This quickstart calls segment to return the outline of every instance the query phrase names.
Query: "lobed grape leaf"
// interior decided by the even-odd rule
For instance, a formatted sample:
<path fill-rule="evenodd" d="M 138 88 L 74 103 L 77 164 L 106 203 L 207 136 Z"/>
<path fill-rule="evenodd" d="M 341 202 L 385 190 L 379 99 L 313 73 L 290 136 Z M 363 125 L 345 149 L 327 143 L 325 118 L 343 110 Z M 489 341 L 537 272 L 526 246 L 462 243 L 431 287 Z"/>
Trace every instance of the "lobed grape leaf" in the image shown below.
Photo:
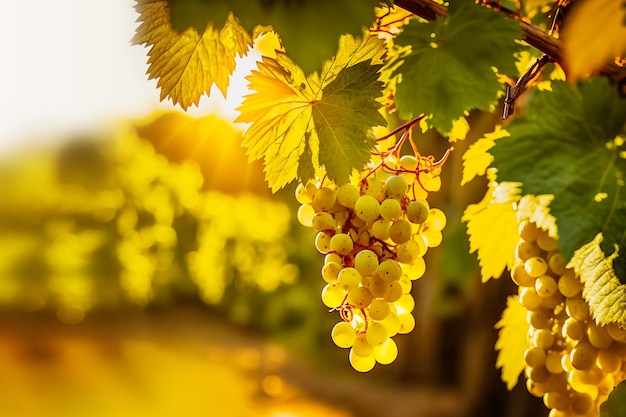
<path fill-rule="evenodd" d="M 607 257 L 601 247 L 603 237 L 600 232 L 592 241 L 584 245 L 576 251 L 568 266 L 573 268 L 580 277 L 583 284 L 583 296 L 589 304 L 590 310 L 596 322 L 603 324 L 614 322 L 626 327 L 626 286 L 622 285 L 617 277 L 613 268 L 613 260 L 618 257 L 618 251 L 616 245 L 613 253 Z"/>
<path fill-rule="evenodd" d="M 230 76 L 234 70 L 236 56 L 245 54 L 252 43 L 252 37 L 238 22 L 232 15 L 227 16 L 222 28 L 209 24 L 200 32 L 191 27 L 182 32 L 175 31 L 172 27 L 167 0 L 137 0 L 136 9 L 140 15 L 139 19 L 140 23 L 132 40 L 133 44 L 144 45 L 150 48 L 148 52 L 148 69 L 149 79 L 158 78 L 157 87 L 161 89 L 160 99 L 164 100 L 168 98 L 185 109 L 193 104 L 197 105 L 202 94 L 208 94 L 214 83 L 225 96 Z"/>
<path fill-rule="evenodd" d="M 269 25 L 279 34 L 286 52 L 292 60 L 308 74 L 314 71 L 319 71 L 322 63 L 332 57 L 336 49 L 338 40 L 342 34 L 361 36 L 364 28 L 370 27 L 375 19 L 375 7 L 379 5 L 380 0 L 302 0 L 298 1 L 282 0 L 249 0 L 243 1 L 221 0 L 169 0 L 174 28 L 181 33 L 193 26 L 199 33 L 204 30 L 208 22 L 212 22 L 217 27 L 221 27 L 227 20 L 228 13 L 231 11 L 244 28 L 251 34 L 258 25 Z M 383 1 L 390 5 L 392 1 Z"/>
<path fill-rule="evenodd" d="M 477 176 L 484 176 L 488 168 L 493 163 L 493 157 L 488 151 L 494 146 L 497 139 L 510 136 L 508 132 L 497 125 L 494 132 L 488 133 L 471 145 L 468 148 L 463 155 L 463 171 L 461 185 L 463 185 L 469 182 Z"/>
<path fill-rule="evenodd" d="M 526 311 L 520 303 L 517 296 L 509 296 L 507 299 L 507 306 L 503 312 L 501 319 L 496 323 L 495 328 L 499 329 L 498 336 L 495 347 L 498 352 L 496 363 L 496 367 L 502 369 L 501 377 L 502 381 L 506 383 L 508 390 L 512 390 L 518 382 L 519 376 L 524 368 L 524 352 L 527 346 L 527 338 L 529 325 L 526 320 Z"/>
<path fill-rule="evenodd" d="M 577 87 L 558 81 L 553 82 L 552 91 L 537 92 L 524 117 L 517 118 L 507 128 L 512 137 L 499 140 L 491 150 L 499 181 L 523 182 L 523 194 L 552 194 L 554 198 L 550 205 L 550 212 L 556 219 L 562 254 L 569 260 L 576 249 L 589 242 L 599 233 L 603 234 L 602 248 L 605 254 L 612 253 L 615 244 L 622 246 L 626 241 L 626 199 L 624 195 L 624 180 L 626 172 L 626 153 L 621 150 L 624 140 L 616 136 L 624 131 L 626 120 L 626 100 L 620 98 L 615 89 L 603 78 L 593 78 Z M 614 264 L 621 282 L 626 282 L 626 273 L 622 259 L 618 258 Z"/>
<path fill-rule="evenodd" d="M 398 59 L 404 61 L 393 71 L 394 75 L 400 76 L 397 86 L 396 103 L 401 117 L 408 120 L 422 113 L 432 116 L 428 123 L 442 133 L 450 131 L 455 120 L 464 115 L 465 111 L 476 108 L 486 110 L 492 108 L 503 86 L 498 80 L 494 67 L 501 73 L 516 73 L 514 54 L 521 46 L 514 41 L 522 36 L 518 22 L 506 18 L 494 11 L 465 1 L 451 2 L 449 15 L 427 23 L 413 19 L 393 41 L 400 47 Z M 410 46 L 410 53 L 401 52 Z"/>
<path fill-rule="evenodd" d="M 324 64 L 321 74 L 316 72 L 307 77 L 285 54 L 279 53 L 275 59 L 266 56 L 248 78 L 253 93 L 245 97 L 237 122 L 251 123 L 245 133 L 243 143 L 251 160 L 264 158 L 266 177 L 270 187 L 275 191 L 296 178 L 304 182 L 310 179 L 319 167 L 323 167 L 330 179 L 339 183 L 347 182 L 353 168 L 361 169 L 369 160 L 374 141 L 371 130 L 374 126 L 385 125 L 385 118 L 378 112 L 381 105 L 376 99 L 381 95 L 383 86 L 379 79 L 381 59 L 385 51 L 383 40 L 370 36 L 361 41 L 346 35 L 341 38 L 337 55 Z"/>
<path fill-rule="evenodd" d="M 467 231 L 469 239 L 471 253 L 477 252 L 481 272 L 482 282 L 486 282 L 491 278 L 500 278 L 505 268 L 512 269 L 514 262 L 515 247 L 520 238 L 516 228 L 518 223 L 513 204 L 519 199 L 519 189 L 515 184 L 505 183 L 498 184 L 492 181 L 483 199 L 479 203 L 468 205 L 461 220 L 467 223 Z"/>
<path fill-rule="evenodd" d="M 600 405 L 599 413 L 599 417 L 626 417 L 626 381 L 622 381 L 617 385 L 609 395 L 607 400 Z"/>
<path fill-rule="evenodd" d="M 601 69 L 605 65 L 615 60 L 616 57 L 626 55 L 626 8 L 623 1 L 607 0 L 580 0 L 575 2 L 565 21 L 561 35 L 565 64 L 569 81 L 575 81 Z"/>

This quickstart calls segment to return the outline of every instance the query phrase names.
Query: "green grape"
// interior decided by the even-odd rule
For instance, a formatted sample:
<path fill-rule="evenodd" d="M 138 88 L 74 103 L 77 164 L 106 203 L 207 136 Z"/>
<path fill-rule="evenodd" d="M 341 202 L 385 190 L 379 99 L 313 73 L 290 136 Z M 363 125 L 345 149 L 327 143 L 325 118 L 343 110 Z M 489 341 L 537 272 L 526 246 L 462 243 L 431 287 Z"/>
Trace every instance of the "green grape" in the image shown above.
<path fill-rule="evenodd" d="M 584 324 L 577 320 L 569 316 L 565 321 L 562 328 L 562 335 L 576 341 L 581 340 L 585 337 L 585 328 Z"/>
<path fill-rule="evenodd" d="M 310 205 L 306 204 L 299 207 L 297 213 L 297 218 L 300 224 L 306 227 L 312 227 L 313 223 L 312 223 L 315 213 L 315 209 Z"/>
<path fill-rule="evenodd" d="M 366 333 L 359 333 L 356 338 L 354 343 L 352 347 L 352 351 L 358 356 L 365 357 L 369 356 L 373 354 L 373 347 L 367 340 Z"/>
<path fill-rule="evenodd" d="M 379 299 L 374 299 L 371 303 L 369 307 L 369 315 L 371 319 L 379 321 L 385 319 L 388 315 L 390 311 L 389 303 L 383 300 Z"/>
<path fill-rule="evenodd" d="M 515 250 L 515 257 L 523 262 L 529 259 L 529 258 L 536 257 L 540 255 L 541 249 L 534 243 L 521 240 L 517 243 Z"/>
<path fill-rule="evenodd" d="M 415 327 L 415 323 L 416 325 L 415 319 L 412 314 L 408 313 L 401 313 L 397 315 L 400 322 L 400 328 L 398 331 L 399 334 L 407 334 L 411 332 Z"/>
<path fill-rule="evenodd" d="M 374 347 L 382 345 L 388 337 L 387 329 L 382 323 L 378 322 L 372 322 L 368 327 L 366 333 L 366 338 L 369 344 Z"/>
<path fill-rule="evenodd" d="M 412 234 L 412 228 L 411 224 L 407 221 L 402 219 L 398 219 L 391 224 L 389 231 L 390 237 L 395 243 L 400 244 L 407 242 L 411 238 Z"/>
<path fill-rule="evenodd" d="M 364 287 L 358 287 L 349 291 L 347 299 L 348 303 L 357 308 L 363 309 L 369 306 L 372 300 L 372 296 L 370 290 Z"/>
<path fill-rule="evenodd" d="M 533 345 L 544 349 L 545 350 L 550 349 L 553 344 L 555 339 L 553 333 L 548 329 L 536 329 L 533 333 L 532 337 L 532 341 Z"/>
<path fill-rule="evenodd" d="M 524 355 L 524 360 L 527 366 L 531 367 L 535 367 L 540 366 L 545 364 L 547 356 L 546 351 L 542 348 L 535 346 L 530 346 L 525 350 Z"/>
<path fill-rule="evenodd" d="M 337 286 L 346 291 L 350 291 L 358 287 L 362 280 L 362 277 L 358 271 L 354 268 L 349 267 L 341 270 L 338 275 L 337 280 Z"/>
<path fill-rule="evenodd" d="M 432 226 L 433 230 L 442 231 L 446 224 L 446 218 L 445 213 L 441 210 L 437 208 L 431 208 L 429 211 L 428 221 Z"/>
<path fill-rule="evenodd" d="M 392 337 L 397 334 L 400 329 L 400 321 L 397 314 L 393 311 L 390 311 L 387 317 L 380 322 L 386 327 L 389 337 Z"/>
<path fill-rule="evenodd" d="M 312 226 L 315 230 L 320 231 L 334 230 L 336 226 L 335 220 L 329 213 L 325 212 L 317 212 L 313 217 L 312 222 Z"/>
<path fill-rule="evenodd" d="M 526 309 L 532 311 L 539 309 L 542 305 L 543 298 L 538 295 L 533 287 L 520 287 L 519 292 L 519 301 L 522 306 Z"/>
<path fill-rule="evenodd" d="M 405 155 L 402 155 L 399 160 L 399 164 L 402 169 L 406 171 L 413 171 L 408 173 L 410 177 L 414 177 L 414 171 L 416 171 L 418 164 L 417 158 L 413 155 L 407 155 L 409 154 Z"/>
<path fill-rule="evenodd" d="M 372 251 L 367 249 L 363 249 L 357 253 L 354 259 L 354 267 L 360 272 L 362 276 L 367 276 L 371 275 L 375 273 L 379 265 L 378 256 Z"/>
<path fill-rule="evenodd" d="M 339 273 L 343 267 L 341 264 L 334 262 L 326 262 L 323 266 L 321 271 L 322 277 L 326 283 L 331 283 L 336 282 Z"/>
<path fill-rule="evenodd" d="M 386 240 L 390 238 L 390 233 L 391 221 L 384 219 L 380 219 L 373 222 L 371 228 L 371 232 L 372 236 L 378 239 L 382 240 Z"/>
<path fill-rule="evenodd" d="M 395 199 L 391 198 L 386 198 L 380 205 L 380 213 L 381 217 L 387 220 L 393 220 L 401 218 L 403 214 L 402 208 L 399 201 Z"/>
<path fill-rule="evenodd" d="M 336 199 L 342 206 L 354 209 L 356 202 L 360 195 L 358 188 L 354 184 L 348 183 L 337 188 L 336 193 Z"/>
<path fill-rule="evenodd" d="M 563 296 L 570 298 L 575 297 L 581 293 L 582 289 L 582 285 L 579 279 L 577 279 L 573 270 L 569 269 L 558 279 L 558 286 L 559 290 Z"/>
<path fill-rule="evenodd" d="M 524 241 L 529 242 L 534 242 L 538 236 L 539 230 L 536 225 L 528 220 L 522 220 L 518 227 L 518 232 L 520 236 Z"/>
<path fill-rule="evenodd" d="M 351 348 L 349 355 L 349 361 L 351 365 L 356 371 L 361 372 L 369 372 L 375 366 L 376 362 L 374 355 L 372 354 L 365 356 L 360 356 L 354 353 L 354 348 Z"/>
<path fill-rule="evenodd" d="M 539 257 L 532 257 L 524 262 L 524 268 L 527 273 L 532 277 L 536 278 L 542 275 L 546 274 L 547 270 L 548 270 L 548 266 L 546 262 L 543 258 Z"/>
<path fill-rule="evenodd" d="M 403 293 L 401 284 L 397 281 L 387 282 L 387 291 L 384 296 L 383 299 L 388 302 L 391 303 L 395 302 L 400 299 Z"/>
<path fill-rule="evenodd" d="M 322 301 L 327 307 L 332 308 L 337 308 L 343 303 L 346 293 L 344 290 L 335 283 L 327 284 L 323 289 L 321 295 Z"/>
<path fill-rule="evenodd" d="M 416 199 L 416 200 L 409 202 L 406 208 L 406 214 L 409 221 L 415 224 L 421 224 L 428 220 L 429 212 L 430 208 L 428 202 L 424 199 Z"/>
<path fill-rule="evenodd" d="M 378 298 L 383 298 L 387 294 L 388 290 L 388 283 L 378 276 L 376 274 L 369 282 L 368 288 L 369 288 L 371 293 L 373 297 Z"/>
<path fill-rule="evenodd" d="M 329 247 L 330 251 L 338 253 L 340 255 L 346 255 L 352 252 L 354 245 L 352 238 L 348 234 L 342 233 L 337 233 L 333 235 L 329 242 Z"/>
<path fill-rule="evenodd" d="M 557 293 L 558 289 L 557 282 L 554 278 L 548 275 L 543 275 L 536 278 L 535 283 L 535 289 L 538 295 L 545 298 L 549 297 Z"/>
<path fill-rule="evenodd" d="M 355 341 L 357 336 L 356 331 L 349 323 L 343 321 L 336 324 L 333 328 L 331 332 L 331 337 L 333 341 L 338 347 L 343 348 L 348 348 L 352 347 Z"/>
<path fill-rule="evenodd" d="M 557 252 L 552 255 L 548 260 L 549 269 L 556 275 L 559 276 L 564 275 L 567 269 L 565 260 L 561 254 Z"/>
<path fill-rule="evenodd" d="M 413 296 L 410 294 L 406 293 L 401 296 L 399 300 L 395 302 L 398 312 L 409 313 L 410 313 L 414 310 L 415 306 L 415 302 Z"/>
<path fill-rule="evenodd" d="M 399 263 L 392 259 L 387 259 L 380 263 L 376 271 L 376 274 L 381 277 L 384 281 L 388 282 L 397 281 L 402 275 L 402 269 Z"/>
<path fill-rule="evenodd" d="M 378 201 L 373 197 L 368 195 L 363 195 L 358 198 L 355 204 L 354 211 L 357 217 L 367 222 L 374 222 L 378 217 L 380 213 L 380 205 Z"/>
<path fill-rule="evenodd" d="M 331 237 L 327 234 L 323 232 L 318 232 L 315 238 L 315 246 L 318 251 L 323 254 L 329 253 L 330 249 Z"/>
<path fill-rule="evenodd" d="M 586 370 L 590 368 L 595 365 L 598 350 L 589 343 L 588 342 L 580 341 L 571 351 L 569 357 L 572 365 L 575 369 L 582 370 Z"/>
<path fill-rule="evenodd" d="M 406 264 L 411 264 L 415 262 L 420 256 L 420 249 L 418 244 L 414 240 L 410 240 L 397 246 L 396 251 L 396 256 L 399 262 Z"/>
<path fill-rule="evenodd" d="M 328 187 L 321 187 L 315 194 L 313 200 L 313 206 L 322 211 L 327 211 L 333 208 L 335 204 L 336 200 L 336 190 Z"/>
<path fill-rule="evenodd" d="M 400 200 L 407 192 L 408 186 L 406 178 L 400 175 L 391 175 L 385 182 L 385 188 L 387 197 L 388 197 Z"/>
<path fill-rule="evenodd" d="M 382 344 L 374 348 L 374 355 L 376 362 L 377 362 L 383 365 L 391 364 L 397 357 L 398 353 L 398 349 L 396 344 L 394 340 L 388 337 Z"/>
<path fill-rule="evenodd" d="M 314 194 L 317 189 L 314 185 L 310 183 L 306 186 L 301 183 L 299 183 L 296 188 L 295 193 L 296 200 L 303 205 L 310 204 L 312 203 Z"/>

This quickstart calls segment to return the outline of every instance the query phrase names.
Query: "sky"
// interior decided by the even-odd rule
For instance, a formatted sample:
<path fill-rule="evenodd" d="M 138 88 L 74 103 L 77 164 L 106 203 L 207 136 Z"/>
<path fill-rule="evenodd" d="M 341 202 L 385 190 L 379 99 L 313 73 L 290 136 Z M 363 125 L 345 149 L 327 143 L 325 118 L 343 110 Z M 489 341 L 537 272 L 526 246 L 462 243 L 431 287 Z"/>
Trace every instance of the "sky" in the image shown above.
<path fill-rule="evenodd" d="M 156 109 L 175 109 L 169 102 L 161 103 L 155 80 L 147 80 L 146 48 L 130 44 L 130 40 L 137 26 L 133 0 L 31 0 L 26 1 L 3 1 L 0 7 L 0 79 L 3 85 L 0 91 L 0 158 L 12 155 L 25 149 L 39 146 L 44 141 L 58 140 L 72 134 L 101 128 L 120 118 L 142 118 Z M 222 109 L 228 118 L 235 115 L 219 94 L 211 94 L 211 100 L 203 98 L 198 107 L 192 107 L 187 113 L 197 115 Z"/>

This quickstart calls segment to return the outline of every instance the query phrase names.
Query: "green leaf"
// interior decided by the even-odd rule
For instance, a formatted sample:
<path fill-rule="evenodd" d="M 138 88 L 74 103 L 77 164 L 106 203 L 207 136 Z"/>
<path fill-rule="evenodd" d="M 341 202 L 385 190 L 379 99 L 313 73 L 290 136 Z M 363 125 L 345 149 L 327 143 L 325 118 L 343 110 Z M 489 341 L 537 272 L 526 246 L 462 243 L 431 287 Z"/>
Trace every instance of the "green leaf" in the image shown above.
<path fill-rule="evenodd" d="M 626 381 L 623 381 L 617 385 L 609 395 L 607 400 L 600 405 L 600 417 L 626 417 Z"/>
<path fill-rule="evenodd" d="M 180 33 L 193 26 L 201 33 L 210 21 L 219 28 L 225 22 L 230 10 L 246 29 L 251 33 L 257 25 L 271 25 L 280 36 L 286 52 L 293 61 L 307 73 L 321 70 L 320 64 L 334 55 L 339 37 L 345 33 L 361 37 L 364 28 L 368 27 L 375 21 L 375 7 L 380 4 L 380 0 L 302 0 L 298 1 L 282 0 L 247 0 L 243 1 L 221 0 L 169 0 L 173 25 Z"/>
<path fill-rule="evenodd" d="M 241 114 L 236 121 L 251 124 L 244 135 L 243 145 L 247 147 L 249 157 L 254 160 L 264 158 L 266 177 L 271 188 L 276 191 L 297 177 L 304 183 L 314 176 L 316 169 L 323 167 L 330 179 L 338 183 L 347 182 L 353 168 L 360 169 L 369 161 L 374 142 L 371 131 L 374 126 L 385 125 L 385 119 L 377 110 L 382 106 L 376 99 L 382 95 L 383 83 L 378 79 L 385 50 L 383 40 L 370 36 L 361 41 L 345 34 L 340 40 L 339 50 L 335 58 L 325 63 L 321 74 L 314 73 L 307 77 L 285 54 L 279 54 L 275 60 L 266 56 L 248 78 L 253 94 L 248 95 L 240 108 Z"/>
<path fill-rule="evenodd" d="M 396 103 L 402 119 L 410 119 L 422 113 L 431 116 L 429 123 L 442 133 L 450 131 L 454 120 L 464 115 L 465 111 L 472 109 L 490 110 L 503 86 L 498 80 L 494 67 L 501 73 L 515 73 L 514 54 L 521 47 L 514 40 L 522 38 L 518 22 L 505 18 L 493 10 L 464 1 L 457 1 L 450 5 L 450 15 L 428 23 L 412 20 L 393 41 L 400 47 L 411 47 L 410 53 L 399 57 L 405 61 L 394 71 L 394 75 L 401 75 L 401 81 L 397 84 Z"/>
<path fill-rule="evenodd" d="M 620 98 L 615 89 L 603 78 L 596 78 L 577 86 L 570 86 L 563 82 L 553 81 L 553 92 L 537 92 L 525 116 L 514 120 L 507 128 L 512 137 L 498 140 L 491 152 L 495 157 L 494 165 L 498 170 L 498 181 L 523 182 L 523 194 L 553 194 L 554 198 L 550 205 L 550 212 L 556 218 L 561 250 L 566 259 L 570 259 L 576 249 L 589 242 L 599 233 L 603 234 L 602 248 L 605 254 L 613 253 L 615 244 L 622 246 L 626 241 L 626 200 L 624 186 L 626 163 L 623 145 L 624 140 L 615 137 L 624 131 L 626 119 L 626 100 Z M 619 280 L 626 283 L 626 276 L 622 258 L 617 259 L 614 265 Z"/>

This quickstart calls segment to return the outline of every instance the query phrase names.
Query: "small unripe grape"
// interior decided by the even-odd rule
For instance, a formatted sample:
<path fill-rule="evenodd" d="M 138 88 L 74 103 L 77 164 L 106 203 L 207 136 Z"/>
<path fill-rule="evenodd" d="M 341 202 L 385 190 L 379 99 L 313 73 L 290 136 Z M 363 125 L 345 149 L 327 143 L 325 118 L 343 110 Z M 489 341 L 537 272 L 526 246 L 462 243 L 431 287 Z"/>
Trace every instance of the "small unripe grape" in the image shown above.
<path fill-rule="evenodd" d="M 340 287 L 335 283 L 327 284 L 323 289 L 321 295 L 322 300 L 325 305 L 330 308 L 337 308 L 344 300 L 346 292 Z"/>
<path fill-rule="evenodd" d="M 407 181 L 405 177 L 398 175 L 393 175 L 386 179 L 385 185 L 386 195 L 391 198 L 400 199 L 406 194 L 408 187 Z"/>
<path fill-rule="evenodd" d="M 348 303 L 353 306 L 360 309 L 368 307 L 372 301 L 372 297 L 371 293 L 369 289 L 364 287 L 358 287 L 349 291 L 347 299 Z"/>
<path fill-rule="evenodd" d="M 365 356 L 359 356 L 354 353 L 354 348 L 351 348 L 349 355 L 349 361 L 351 365 L 356 371 L 361 372 L 369 372 L 375 366 L 376 362 L 373 354 Z"/>
<path fill-rule="evenodd" d="M 540 257 L 533 257 L 525 261 L 524 266 L 526 272 L 531 276 L 536 278 L 546 273 L 548 269 L 548 265 L 544 259 Z"/>
<path fill-rule="evenodd" d="M 372 322 L 368 327 L 366 334 L 366 338 L 369 344 L 375 347 L 381 345 L 385 342 L 388 337 L 387 329 L 384 325 L 379 322 Z"/>
<path fill-rule="evenodd" d="M 597 354 L 597 349 L 587 342 L 580 342 L 570 351 L 570 360 L 572 365 L 575 369 L 582 370 L 590 369 L 591 367 L 595 365 Z"/>
<path fill-rule="evenodd" d="M 402 269 L 399 263 L 392 259 L 387 259 L 380 263 L 376 271 L 376 274 L 381 277 L 384 281 L 388 282 L 397 281 L 402 275 Z"/>
<path fill-rule="evenodd" d="M 334 230 L 336 226 L 335 220 L 329 213 L 325 212 L 318 212 L 313 216 L 312 223 L 313 228 L 318 231 Z"/>
<path fill-rule="evenodd" d="M 367 222 L 371 222 L 375 221 L 378 217 L 380 213 L 380 205 L 378 201 L 373 197 L 368 195 L 363 195 L 358 198 L 355 204 L 354 211 L 357 217 Z"/>
<path fill-rule="evenodd" d="M 387 282 L 387 291 L 384 296 L 383 299 L 388 302 L 391 303 L 395 302 L 400 299 L 403 293 L 402 291 L 402 287 L 398 281 Z"/>
<path fill-rule="evenodd" d="M 336 190 L 328 187 L 321 187 L 315 194 L 313 200 L 313 206 L 322 211 L 327 211 L 331 209 L 335 205 L 336 199 Z"/>
<path fill-rule="evenodd" d="M 372 251 L 367 249 L 363 249 L 357 253 L 354 259 L 354 267 L 360 272 L 362 276 L 367 276 L 371 275 L 375 273 L 379 265 L 378 258 L 376 254 Z"/>
<path fill-rule="evenodd" d="M 547 359 L 546 351 L 542 348 L 535 346 L 530 346 L 525 350 L 524 355 L 524 360 L 526 364 L 530 367 L 535 367 L 543 365 L 546 363 L 546 357 Z"/>
<path fill-rule="evenodd" d="M 539 230 L 536 225 L 536 224 L 528 220 L 524 220 L 519 223 L 518 231 L 522 239 L 528 242 L 534 242 L 539 234 Z"/>
<path fill-rule="evenodd" d="M 330 251 L 330 247 L 331 237 L 327 234 L 323 232 L 318 232 L 315 239 L 315 243 L 314 243 L 316 248 L 320 253 L 325 254 L 329 252 Z"/>
<path fill-rule="evenodd" d="M 578 295 L 582 290 L 582 285 L 579 279 L 575 275 L 574 271 L 570 269 L 565 272 L 558 280 L 558 287 L 560 292 L 566 297 L 572 298 Z"/>
<path fill-rule="evenodd" d="M 352 239 L 348 234 L 342 233 L 337 233 L 330 238 L 329 247 L 330 251 L 336 252 L 340 255 L 346 255 L 352 252 L 354 247 L 354 243 Z"/>
<path fill-rule="evenodd" d="M 388 337 L 382 344 L 374 348 L 374 355 L 376 362 L 385 365 L 392 363 L 397 357 L 398 353 L 398 349 L 396 344 L 394 340 Z"/>
<path fill-rule="evenodd" d="M 369 307 L 369 314 L 371 319 L 379 321 L 385 319 L 389 313 L 390 309 L 389 308 L 389 303 L 383 300 L 379 299 L 374 299 Z"/>
<path fill-rule="evenodd" d="M 557 283 L 555 279 L 548 275 L 542 275 L 537 277 L 535 283 L 535 289 L 538 295 L 545 298 L 549 297 L 557 293 L 558 289 Z"/>
<path fill-rule="evenodd" d="M 407 242 L 411 238 L 412 234 L 412 228 L 411 224 L 407 221 L 403 219 L 398 219 L 391 224 L 389 231 L 390 237 L 395 243 L 400 244 Z"/>
<path fill-rule="evenodd" d="M 389 220 L 393 220 L 401 218 L 403 214 L 402 208 L 399 201 L 395 199 L 391 198 L 386 198 L 380 205 L 380 214 L 382 218 Z"/>
<path fill-rule="evenodd" d="M 352 347 L 357 337 L 356 330 L 348 323 L 343 321 L 336 324 L 333 328 L 331 332 L 331 337 L 333 341 L 338 347 L 343 348 L 347 348 Z"/>
<path fill-rule="evenodd" d="M 358 271 L 354 268 L 349 267 L 341 270 L 338 275 L 337 280 L 337 285 L 345 291 L 349 291 L 354 289 L 358 287 L 362 280 L 362 277 Z"/>
<path fill-rule="evenodd" d="M 358 188 L 354 184 L 348 183 L 337 188 L 336 195 L 337 200 L 342 206 L 350 208 L 354 208 L 356 202 L 360 195 Z"/>
<path fill-rule="evenodd" d="M 330 283 L 336 282 L 338 274 L 342 270 L 343 266 L 341 264 L 334 262 L 328 262 L 323 265 L 321 273 L 323 278 L 325 282 Z"/>
<path fill-rule="evenodd" d="M 358 334 L 352 347 L 352 351 L 358 356 L 365 357 L 369 356 L 373 354 L 373 347 L 367 340 L 365 332 Z"/>
<path fill-rule="evenodd" d="M 406 207 L 406 214 L 409 221 L 415 224 L 422 224 L 428 219 L 429 213 L 430 208 L 427 201 L 423 199 L 416 199 L 416 200 L 409 202 Z"/>

